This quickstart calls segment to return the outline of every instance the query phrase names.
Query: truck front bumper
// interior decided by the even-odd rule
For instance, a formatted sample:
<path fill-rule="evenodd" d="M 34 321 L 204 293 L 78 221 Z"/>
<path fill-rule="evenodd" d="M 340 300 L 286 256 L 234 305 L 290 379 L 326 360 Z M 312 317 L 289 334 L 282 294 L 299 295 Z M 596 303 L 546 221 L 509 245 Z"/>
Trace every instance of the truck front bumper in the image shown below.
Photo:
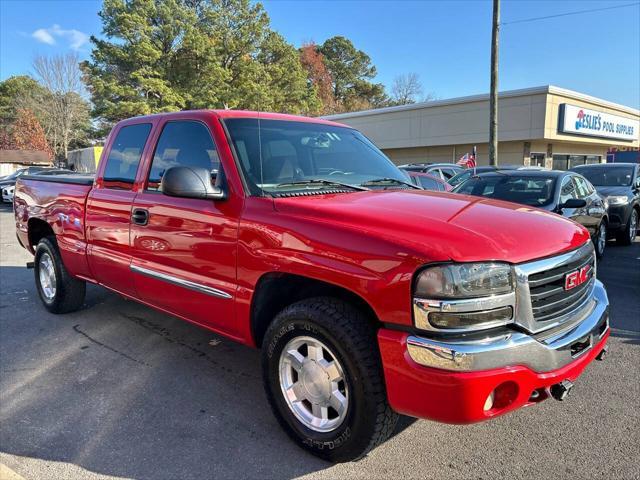
<path fill-rule="evenodd" d="M 398 413 L 450 423 L 471 423 L 481 421 L 548 398 L 551 387 L 566 381 L 573 382 L 593 359 L 599 356 L 604 348 L 609 335 L 609 305 L 606 293 L 601 283 L 596 281 L 590 308 L 579 317 L 561 327 L 534 335 L 514 331 L 474 341 L 445 342 L 421 337 L 395 330 L 380 329 L 378 338 L 384 369 L 388 397 L 391 405 Z"/>

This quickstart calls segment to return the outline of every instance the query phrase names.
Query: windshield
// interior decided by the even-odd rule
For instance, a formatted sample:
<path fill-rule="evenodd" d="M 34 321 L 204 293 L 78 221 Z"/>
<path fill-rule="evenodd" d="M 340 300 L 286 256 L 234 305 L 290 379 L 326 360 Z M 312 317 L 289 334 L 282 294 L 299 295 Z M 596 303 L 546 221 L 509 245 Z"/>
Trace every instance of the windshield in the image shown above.
<path fill-rule="evenodd" d="M 276 120 L 260 120 L 253 118 L 237 118 L 224 121 L 244 176 L 253 195 L 276 194 L 314 190 L 342 190 L 350 185 L 359 187 L 366 183 L 366 189 L 391 188 L 407 188 L 404 182 L 410 182 L 408 175 L 399 170 L 388 158 L 360 133 L 350 128 L 312 123 Z M 369 183 L 382 178 L 387 181 Z"/>
<path fill-rule="evenodd" d="M 582 168 L 574 170 L 587 178 L 593 186 L 630 186 L 633 178 L 633 167 L 598 167 L 594 168 Z"/>
<path fill-rule="evenodd" d="M 556 178 L 550 177 L 518 177 L 502 175 L 492 175 L 484 177 L 474 177 L 457 187 L 453 192 L 504 200 L 519 203 L 535 207 L 540 207 L 548 205 L 552 203 L 554 195 Z"/>

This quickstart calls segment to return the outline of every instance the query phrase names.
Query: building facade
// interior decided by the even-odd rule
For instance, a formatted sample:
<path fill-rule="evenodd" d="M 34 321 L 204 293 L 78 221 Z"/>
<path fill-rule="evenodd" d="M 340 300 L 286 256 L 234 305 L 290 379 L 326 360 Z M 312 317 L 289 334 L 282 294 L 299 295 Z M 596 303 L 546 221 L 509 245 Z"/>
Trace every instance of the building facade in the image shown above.
<path fill-rule="evenodd" d="M 22 168 L 31 167 L 48 167 L 52 166 L 52 163 L 46 152 L 27 150 L 0 150 L 0 176 L 4 176 L 9 175 Z"/>
<path fill-rule="evenodd" d="M 563 170 L 580 164 L 605 162 L 610 149 L 638 149 L 640 114 L 638 110 L 572 91 L 552 86 L 532 88 L 499 93 L 498 159 L 500 164 L 534 165 Z M 489 111 L 489 95 L 478 95 L 379 109 L 332 115 L 325 118 L 352 126 L 365 134 L 397 164 L 428 162 L 454 162 L 477 145 L 477 165 L 488 165 Z"/>

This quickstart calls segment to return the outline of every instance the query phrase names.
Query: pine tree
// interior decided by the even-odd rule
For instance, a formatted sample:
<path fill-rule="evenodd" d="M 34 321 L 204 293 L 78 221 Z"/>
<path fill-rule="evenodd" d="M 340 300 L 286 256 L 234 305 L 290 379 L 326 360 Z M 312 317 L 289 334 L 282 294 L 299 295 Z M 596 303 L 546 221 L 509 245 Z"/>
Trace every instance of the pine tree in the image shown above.
<path fill-rule="evenodd" d="M 92 37 L 93 48 L 91 60 L 83 64 L 84 78 L 95 106 L 94 115 L 108 123 L 136 115 L 196 108 L 227 108 L 267 110 L 305 114 L 319 107 L 316 93 L 306 88 L 306 77 L 296 50 L 270 28 L 270 21 L 261 4 L 243 0 L 105 0 L 100 15 L 106 40 Z"/>

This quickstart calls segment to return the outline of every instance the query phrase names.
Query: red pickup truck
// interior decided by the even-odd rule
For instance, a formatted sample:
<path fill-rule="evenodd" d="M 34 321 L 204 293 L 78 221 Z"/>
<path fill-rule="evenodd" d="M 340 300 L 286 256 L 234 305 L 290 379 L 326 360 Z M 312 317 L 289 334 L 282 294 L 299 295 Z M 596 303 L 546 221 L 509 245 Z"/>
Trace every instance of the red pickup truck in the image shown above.
<path fill-rule="evenodd" d="M 295 442 L 325 459 L 341 461 L 359 458 L 391 435 L 399 413 L 451 423 L 476 423 L 552 397 L 563 400 L 577 377 L 594 358 L 602 359 L 609 332 L 609 305 L 604 287 L 596 278 L 596 260 L 588 232 L 578 224 L 548 212 L 505 202 L 420 189 L 364 136 L 352 128 L 327 121 L 285 115 L 234 111 L 193 111 L 134 118 L 119 122 L 110 134 L 95 177 L 76 175 L 49 177 L 22 176 L 17 183 L 14 207 L 19 242 L 34 254 L 36 288 L 45 307 L 53 313 L 71 312 L 83 304 L 86 282 L 102 285 L 120 294 L 262 350 L 264 386 L 274 414 Z"/>

